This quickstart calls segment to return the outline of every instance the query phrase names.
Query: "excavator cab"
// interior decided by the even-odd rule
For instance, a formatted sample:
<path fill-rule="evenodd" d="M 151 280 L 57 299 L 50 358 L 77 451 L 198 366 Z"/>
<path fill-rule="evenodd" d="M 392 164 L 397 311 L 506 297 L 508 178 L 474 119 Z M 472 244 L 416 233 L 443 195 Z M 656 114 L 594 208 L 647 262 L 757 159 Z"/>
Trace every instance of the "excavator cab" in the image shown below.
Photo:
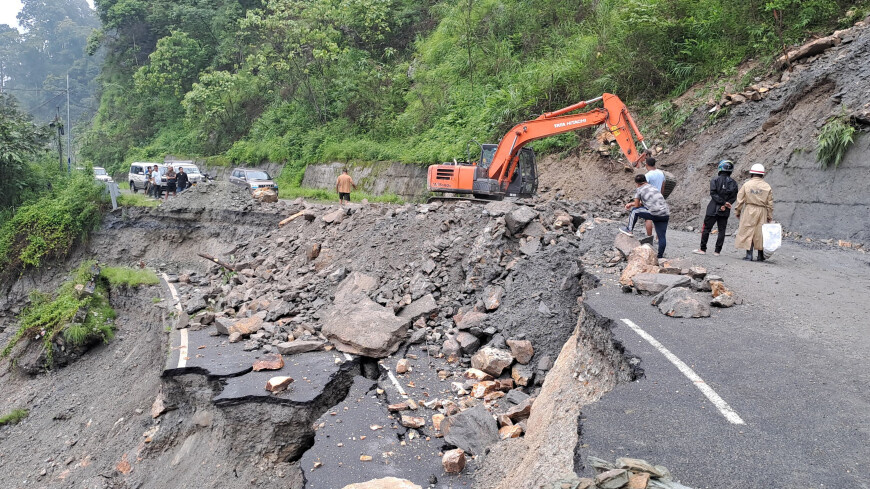
<path fill-rule="evenodd" d="M 529 198 L 533 196 L 536 192 L 538 184 L 537 179 L 537 171 L 534 151 L 531 148 L 525 147 L 520 150 L 518 157 L 519 159 L 516 169 L 507 189 L 507 195 L 512 197 Z"/>

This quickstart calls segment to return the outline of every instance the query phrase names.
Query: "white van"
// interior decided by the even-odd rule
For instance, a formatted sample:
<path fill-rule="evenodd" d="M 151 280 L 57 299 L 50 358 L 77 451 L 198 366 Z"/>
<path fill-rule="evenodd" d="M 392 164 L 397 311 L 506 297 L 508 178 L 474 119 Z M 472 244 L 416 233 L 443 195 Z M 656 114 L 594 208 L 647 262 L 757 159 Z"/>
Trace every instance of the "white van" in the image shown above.
<path fill-rule="evenodd" d="M 191 161 L 171 161 L 164 164 L 173 167 L 177 174 L 179 168 L 184 168 L 184 172 L 188 174 L 188 179 L 191 184 L 196 184 L 202 182 L 204 177 L 197 166 Z"/>

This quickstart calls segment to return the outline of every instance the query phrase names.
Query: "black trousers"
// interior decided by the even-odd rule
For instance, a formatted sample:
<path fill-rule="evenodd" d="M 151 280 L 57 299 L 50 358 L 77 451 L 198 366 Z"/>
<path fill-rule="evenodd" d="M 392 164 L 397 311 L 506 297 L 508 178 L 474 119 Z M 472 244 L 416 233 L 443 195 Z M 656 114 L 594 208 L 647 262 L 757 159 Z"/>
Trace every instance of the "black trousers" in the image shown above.
<path fill-rule="evenodd" d="M 726 229 L 729 216 L 705 216 L 702 230 L 700 248 L 702 251 L 706 251 L 708 241 L 713 225 L 717 225 L 718 230 L 718 234 L 715 247 L 715 252 L 720 253 L 723 247 L 726 233 Z"/>

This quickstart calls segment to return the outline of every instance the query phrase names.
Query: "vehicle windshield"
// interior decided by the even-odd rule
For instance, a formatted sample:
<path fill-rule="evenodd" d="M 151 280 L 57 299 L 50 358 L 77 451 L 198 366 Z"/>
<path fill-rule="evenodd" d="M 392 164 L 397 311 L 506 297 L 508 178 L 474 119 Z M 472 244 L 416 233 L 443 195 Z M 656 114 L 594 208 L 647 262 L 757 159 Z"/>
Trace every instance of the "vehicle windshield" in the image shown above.
<path fill-rule="evenodd" d="M 101 168 L 94 168 L 94 174 L 97 175 L 107 175 L 107 173 L 105 169 Z"/>
<path fill-rule="evenodd" d="M 247 180 L 271 180 L 271 177 L 266 172 L 262 171 L 246 171 L 246 176 Z"/>

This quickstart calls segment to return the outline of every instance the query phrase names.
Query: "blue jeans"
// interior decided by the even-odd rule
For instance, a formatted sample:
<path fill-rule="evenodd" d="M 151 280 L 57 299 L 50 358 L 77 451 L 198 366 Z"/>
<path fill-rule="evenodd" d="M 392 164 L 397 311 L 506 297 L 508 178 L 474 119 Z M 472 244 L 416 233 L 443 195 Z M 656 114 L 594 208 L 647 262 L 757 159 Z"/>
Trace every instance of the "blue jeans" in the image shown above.
<path fill-rule="evenodd" d="M 629 217 L 628 229 L 632 231 L 639 217 L 653 222 L 656 234 L 658 238 L 658 258 L 662 258 L 666 247 L 666 237 L 667 227 L 669 220 L 669 216 L 654 216 L 644 207 L 639 207 L 632 210 Z"/>

